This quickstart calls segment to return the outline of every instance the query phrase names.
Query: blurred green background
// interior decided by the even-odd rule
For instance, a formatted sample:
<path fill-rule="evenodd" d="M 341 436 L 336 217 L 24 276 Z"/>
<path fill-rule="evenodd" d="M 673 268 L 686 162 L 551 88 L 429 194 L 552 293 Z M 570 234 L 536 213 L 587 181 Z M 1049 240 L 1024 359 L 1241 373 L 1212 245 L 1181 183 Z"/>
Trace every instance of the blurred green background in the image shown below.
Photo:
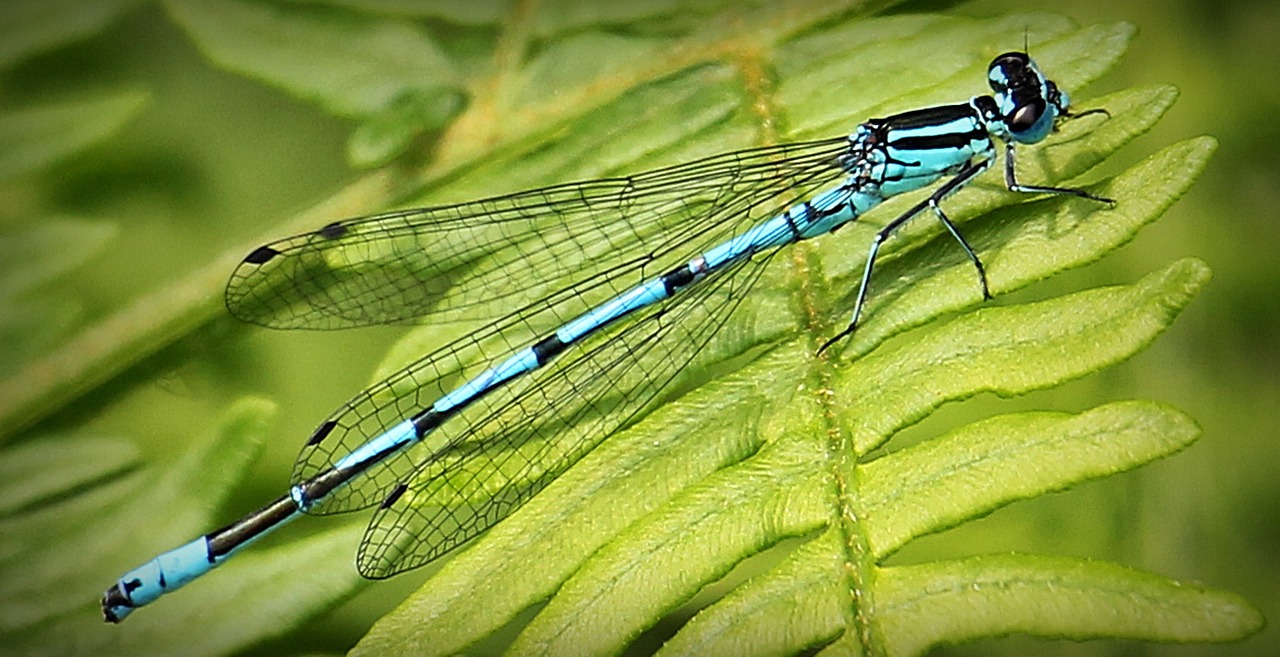
<path fill-rule="evenodd" d="M 372 369 L 403 329 L 367 329 L 352 333 L 276 333 L 237 326 L 207 297 L 248 247 L 301 227 L 285 220 L 345 189 L 322 220 L 378 209 L 361 204 L 386 202 L 381 183 L 401 173 L 406 157 L 375 177 L 350 165 L 348 146 L 355 123 L 339 109 L 327 108 L 211 64 L 161 6 L 144 2 L 10 3 L 0 36 L 0 109 L 8 112 L 100 94 L 115 99 L 99 111 L 119 117 L 90 147 L 63 155 L 33 155 L 38 165 L 0 175 L 0 237 L 5 267 L 36 267 L 50 253 L 72 258 L 58 240 L 35 245 L 13 239 L 35 222 L 63 221 L 76 235 L 100 231 L 101 248 L 85 247 L 85 261 L 55 285 L 0 298 L 10 309 L 40 306 L 40 313 L 4 312 L 0 368 L 6 408 L 18 408 L 11 442 L 79 430 L 130 437 L 153 463 L 176 459 L 192 432 L 215 423 L 230 403 L 247 394 L 262 394 L 280 403 L 276 434 L 230 507 L 244 510 L 279 493 L 301 439 L 336 405 L 369 382 Z M 940 412 L 912 431 L 926 435 L 965 420 L 1019 408 L 1084 409 L 1112 399 L 1147 398 L 1169 403 L 1199 421 L 1205 434 L 1189 451 L 1146 467 L 1002 510 L 981 521 L 920 541 L 893 558 L 907 561 L 935 554 L 1016 550 L 1096 557 L 1242 594 L 1274 622 L 1280 615 L 1280 451 L 1272 435 L 1280 420 L 1276 372 L 1280 362 L 1280 260 L 1272 256 L 1280 231 L 1272 217 L 1280 189 L 1280 45 L 1280 4 L 1272 2 L 1022 2 L 985 0 L 970 4 L 906 3 L 895 11 L 946 11 L 981 17 L 1026 10 L 1056 11 L 1083 23 L 1127 20 L 1140 32 L 1122 66 L 1077 99 L 1132 85 L 1167 81 L 1182 90 L 1181 99 L 1156 129 L 1126 148 L 1131 160 L 1175 141 L 1199 134 L 1213 134 L 1222 145 L 1202 180 L 1162 219 L 1105 261 L 1010 296 L 1015 301 L 1103 284 L 1128 282 L 1183 255 L 1195 255 L 1213 267 L 1214 280 L 1168 333 L 1132 361 L 1062 387 L 1009 402 L 979 398 Z M 1229 646 L 1155 646 L 1108 641 L 1077 643 L 1011 638 L 940 650 L 940 654 L 1279 654 L 1275 631 Z M 130 364 L 122 373 L 72 372 L 67 380 L 97 383 L 71 388 L 53 415 L 30 424 L 47 409 L 18 405 L 32 375 L 51 376 L 81 353 L 97 353 L 107 336 L 125 336 L 142 344 L 119 357 Z M 415 575 L 373 588 L 315 627 L 307 649 L 334 650 L 351 643 L 368 623 L 416 582 Z M 84 17 L 78 31 L 43 48 L 41 7 L 60 7 Z M 184 310 L 181 321 L 159 327 L 142 322 L 103 326 L 118 317 L 146 317 L 134 304 L 139 301 Z M 464 27 L 460 37 L 485 48 L 484 29 Z M 448 114 L 449 106 L 421 109 Z"/>

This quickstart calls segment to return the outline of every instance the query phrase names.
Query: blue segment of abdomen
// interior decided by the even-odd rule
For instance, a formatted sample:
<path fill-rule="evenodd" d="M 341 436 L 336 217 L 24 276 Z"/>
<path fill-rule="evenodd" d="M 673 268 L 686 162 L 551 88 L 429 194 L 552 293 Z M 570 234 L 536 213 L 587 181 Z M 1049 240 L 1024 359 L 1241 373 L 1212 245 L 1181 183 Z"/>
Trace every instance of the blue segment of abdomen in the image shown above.
<path fill-rule="evenodd" d="M 556 331 L 557 337 L 566 344 L 573 343 L 593 331 L 634 311 L 666 298 L 667 292 L 664 285 L 660 279 L 651 279 L 625 292 L 577 318 Z"/>
<path fill-rule="evenodd" d="M 489 390 L 517 376 L 530 372 L 539 366 L 538 359 L 532 348 L 526 348 L 493 367 L 483 372 L 453 391 L 437 400 L 432 406 L 435 411 L 445 413 L 468 403 Z M 407 422 L 412 427 L 412 421 Z"/>
<path fill-rule="evenodd" d="M 786 244 L 794 239 L 794 232 L 787 218 L 781 215 L 767 220 L 736 236 L 706 251 L 703 255 L 709 269 L 714 270 L 738 259 L 763 249 Z"/>
<path fill-rule="evenodd" d="M 262 533 L 242 542 L 233 549 L 215 557 L 211 552 L 209 535 L 203 536 L 179 547 L 161 554 L 144 564 L 124 574 L 117 582 L 118 589 L 126 595 L 129 605 L 114 605 L 110 610 L 117 622 L 137 608 L 152 602 L 167 592 L 181 587 L 206 573 L 258 539 Z M 299 516 L 300 512 L 296 511 L 280 520 L 273 528 L 278 527 Z"/>
<path fill-rule="evenodd" d="M 772 248 L 780 247 L 802 239 L 807 239 L 825 234 L 854 219 L 881 202 L 883 198 L 874 188 L 854 189 L 848 184 L 842 184 L 822 192 L 807 202 L 797 203 L 782 214 L 758 224 L 747 231 L 709 250 L 703 254 L 709 268 L 714 269 L 744 256 Z"/>
<path fill-rule="evenodd" d="M 210 558 L 206 537 L 201 537 L 185 545 L 169 551 L 126 573 L 119 580 L 116 586 L 128 596 L 131 606 L 118 606 L 113 609 L 116 619 L 123 619 L 135 608 L 150 603 L 171 589 L 178 588 L 212 569 L 216 563 Z"/>
<path fill-rule="evenodd" d="M 880 203 L 884 200 L 877 185 L 864 183 L 858 188 L 851 188 L 846 184 L 828 190 L 813 198 L 808 205 L 815 211 L 811 214 L 805 212 L 804 221 L 796 221 L 800 239 L 808 239 L 828 233 L 844 224 L 854 220 Z"/>
<path fill-rule="evenodd" d="M 405 420 L 389 429 L 373 439 L 365 443 L 338 461 L 334 466 L 339 469 L 350 469 L 367 461 L 378 458 L 410 443 L 418 438 L 414 424 L 412 420 Z M 306 510 L 309 501 L 300 499 L 295 485 L 293 497 L 300 508 Z M 437 406 L 445 400 L 437 401 Z"/>

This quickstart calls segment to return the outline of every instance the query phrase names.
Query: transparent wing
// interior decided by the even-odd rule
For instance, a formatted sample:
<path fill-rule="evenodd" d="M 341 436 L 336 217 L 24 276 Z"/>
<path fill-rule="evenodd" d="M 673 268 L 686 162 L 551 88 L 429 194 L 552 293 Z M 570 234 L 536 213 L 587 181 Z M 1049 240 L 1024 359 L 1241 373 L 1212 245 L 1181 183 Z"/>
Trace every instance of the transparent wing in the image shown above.
<path fill-rule="evenodd" d="M 424 565 L 480 534 L 520 507 L 612 433 L 661 401 L 671 381 L 688 368 L 745 296 L 762 271 L 768 256 L 736 264 L 733 269 L 746 268 L 744 272 L 722 271 L 669 306 L 647 308 L 642 317 L 594 337 L 578 351 L 566 354 L 545 369 L 514 383 L 499 396 L 482 400 L 484 416 L 469 426 L 458 426 L 459 436 L 448 449 L 424 461 L 404 483 L 404 490 L 376 510 L 357 554 L 357 568 L 366 578 L 383 578 Z"/>
<path fill-rule="evenodd" d="M 496 523 L 607 436 L 657 399 L 669 381 L 680 373 L 724 322 L 759 275 L 765 255 L 717 272 L 665 303 L 649 307 L 572 347 L 551 363 L 481 397 L 410 448 L 379 463 L 308 510 L 317 513 L 335 513 L 381 504 L 394 489 L 398 495 L 376 514 L 359 557 L 363 573 L 377 578 L 423 564 Z M 589 309 L 631 287 L 672 268 L 831 185 L 844 174 L 837 161 L 848 141 L 841 139 L 716 157 L 713 166 L 693 175 L 689 165 L 638 176 L 648 199 L 663 198 L 663 204 L 631 202 L 628 217 L 667 211 L 653 220 L 667 227 L 626 250 L 620 246 L 637 240 L 635 227 L 626 226 L 626 241 L 608 240 L 611 230 L 596 235 L 606 244 L 580 240 L 577 245 L 600 253 L 579 263 L 569 284 L 521 306 L 482 328 L 454 340 L 356 396 L 321 426 L 326 429 L 301 451 L 294 473 L 295 484 L 325 471 L 358 446 L 426 407 L 448 391 Z M 651 181 L 664 180 L 683 189 L 670 189 Z M 750 270 L 733 276 L 739 266 Z"/>
<path fill-rule="evenodd" d="M 732 217 L 711 210 L 742 194 L 761 199 L 785 190 L 793 179 L 811 175 L 816 168 L 838 173 L 836 158 L 848 147 L 845 137 L 732 152 L 628 177 L 564 184 L 461 204 L 406 210 L 342 221 L 260 247 L 243 260 L 230 279 L 224 296 L 229 311 L 239 319 L 274 328 L 333 329 L 367 325 L 487 319 L 558 292 L 572 295 L 574 286 L 595 286 L 635 269 L 634 259 L 670 244 L 697 239 L 712 220 L 746 223 L 756 215 Z"/>

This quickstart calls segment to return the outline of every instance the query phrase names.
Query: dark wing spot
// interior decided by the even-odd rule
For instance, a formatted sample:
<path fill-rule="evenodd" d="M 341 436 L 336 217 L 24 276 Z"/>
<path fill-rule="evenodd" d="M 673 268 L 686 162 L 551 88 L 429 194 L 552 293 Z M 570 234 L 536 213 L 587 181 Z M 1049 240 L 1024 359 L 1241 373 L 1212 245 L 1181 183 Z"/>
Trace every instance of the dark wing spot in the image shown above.
<path fill-rule="evenodd" d="M 400 482 L 384 500 L 379 509 L 386 509 L 392 506 L 406 491 L 408 487 L 406 484 Z"/>
<path fill-rule="evenodd" d="M 332 222 L 316 232 L 321 237 L 327 239 L 337 239 L 342 237 L 347 234 L 348 230 L 347 226 L 340 222 Z"/>
<path fill-rule="evenodd" d="M 309 438 L 306 444 L 308 447 L 316 445 L 325 439 L 336 426 L 336 421 L 329 420 L 321 424 L 313 433 Z"/>
<path fill-rule="evenodd" d="M 281 253 L 270 246 L 260 246 L 245 257 L 243 262 L 249 264 L 260 265 L 269 261 Z"/>

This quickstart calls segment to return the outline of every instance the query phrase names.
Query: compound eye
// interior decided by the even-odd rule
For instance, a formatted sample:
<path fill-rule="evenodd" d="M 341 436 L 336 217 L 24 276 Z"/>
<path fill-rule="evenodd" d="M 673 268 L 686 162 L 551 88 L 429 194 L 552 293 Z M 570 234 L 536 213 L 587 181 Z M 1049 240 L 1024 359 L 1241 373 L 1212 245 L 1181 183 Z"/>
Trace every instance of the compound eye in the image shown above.
<path fill-rule="evenodd" d="M 989 66 L 989 70 L 1001 69 L 1017 71 L 1026 67 L 1029 63 L 1030 59 L 1025 53 L 1017 52 L 1006 52 L 996 57 Z"/>
<path fill-rule="evenodd" d="M 1025 76 L 1025 72 L 1030 62 L 1029 58 L 1025 53 L 1013 52 L 1007 52 L 996 57 L 991 63 L 988 70 L 988 79 L 993 90 L 998 93 L 1004 93 L 1019 80 Z"/>
<path fill-rule="evenodd" d="M 1045 103 L 1043 99 L 1037 99 L 1032 102 L 1017 107 L 1009 118 L 1007 124 L 1010 130 L 1015 133 L 1024 132 L 1033 128 L 1044 114 L 1046 107 Z"/>

